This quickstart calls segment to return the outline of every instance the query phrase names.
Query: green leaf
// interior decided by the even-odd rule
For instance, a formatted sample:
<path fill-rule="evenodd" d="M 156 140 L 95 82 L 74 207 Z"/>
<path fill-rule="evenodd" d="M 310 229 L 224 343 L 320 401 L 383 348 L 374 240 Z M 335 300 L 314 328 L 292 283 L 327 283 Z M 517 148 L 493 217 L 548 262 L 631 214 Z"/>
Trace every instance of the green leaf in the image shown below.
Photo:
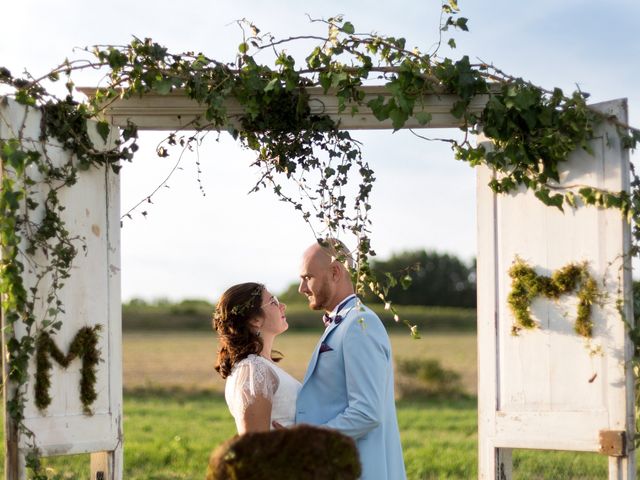
<path fill-rule="evenodd" d="M 468 31 L 468 29 L 467 25 L 468 19 L 463 17 L 461 17 L 456 20 L 455 25 L 458 28 L 464 31 Z"/>
<path fill-rule="evenodd" d="M 454 39 L 452 38 L 447 42 L 450 48 L 454 49 L 456 48 L 456 44 Z"/>
<path fill-rule="evenodd" d="M 32 96 L 25 90 L 21 89 L 16 92 L 15 99 L 17 102 L 23 105 L 31 106 L 35 106 L 36 102 L 36 99 Z"/>
<path fill-rule="evenodd" d="M 354 25 L 350 22 L 345 22 L 340 30 L 345 33 L 350 35 L 354 34 L 355 30 Z"/>
<path fill-rule="evenodd" d="M 166 78 L 157 81 L 153 83 L 153 88 L 158 94 L 162 95 L 166 95 L 170 93 L 173 85 L 171 80 Z"/>
<path fill-rule="evenodd" d="M 425 125 L 429 123 L 432 119 L 432 114 L 428 112 L 418 112 L 414 114 L 414 115 L 416 119 L 420 125 Z"/>
<path fill-rule="evenodd" d="M 594 191 L 592 188 L 588 187 L 584 187 L 579 190 L 579 193 L 585 202 L 585 203 L 590 204 L 594 204 L 596 199 L 595 198 Z"/>
<path fill-rule="evenodd" d="M 460 100 L 460 101 L 455 102 L 451 110 L 451 114 L 456 118 L 461 118 L 464 114 L 468 105 L 465 102 Z"/>
<path fill-rule="evenodd" d="M 389 112 L 389 116 L 391 119 L 394 130 L 398 130 L 402 128 L 408 118 L 408 113 L 399 108 L 395 108 Z"/>
<path fill-rule="evenodd" d="M 384 100 L 383 96 L 379 95 L 377 98 L 369 100 L 367 104 L 378 121 L 382 121 L 388 118 L 388 112 L 385 107 Z"/>
<path fill-rule="evenodd" d="M 332 82 L 332 74 L 329 72 L 321 72 L 319 76 L 319 82 L 323 89 L 324 93 L 326 93 L 331 86 Z"/>
<path fill-rule="evenodd" d="M 339 86 L 340 83 L 346 81 L 348 78 L 348 74 L 345 72 L 337 72 L 332 75 L 332 86 L 335 87 Z"/>
<path fill-rule="evenodd" d="M 7 158 L 8 162 L 18 175 L 23 172 L 26 165 L 26 161 L 28 157 L 28 153 L 18 149 L 16 149 L 11 151 Z"/>
<path fill-rule="evenodd" d="M 279 85 L 279 79 L 280 78 L 276 77 L 271 80 L 268 83 L 264 88 L 264 92 L 272 91 L 277 86 L 275 85 Z"/>
<path fill-rule="evenodd" d="M 121 68 L 127 64 L 127 56 L 123 53 L 113 47 L 109 47 L 108 61 L 109 65 L 112 69 L 117 70 Z"/>
<path fill-rule="evenodd" d="M 106 143 L 110 132 L 110 127 L 107 121 L 100 121 L 96 124 L 96 128 L 98 133 L 102 139 L 104 143 Z"/>
<path fill-rule="evenodd" d="M 560 194 L 550 195 L 549 196 L 550 190 L 546 188 L 543 188 L 535 192 L 535 196 L 541 200 L 545 205 L 550 206 L 554 206 L 563 211 L 563 206 L 564 196 Z"/>
<path fill-rule="evenodd" d="M 334 169 L 330 167 L 326 167 L 324 171 L 324 174 L 325 178 L 328 178 L 334 175 L 335 174 L 335 170 Z"/>
<path fill-rule="evenodd" d="M 249 48 L 247 43 L 246 42 L 242 42 L 244 43 L 239 44 L 238 49 L 239 52 L 245 55 Z"/>

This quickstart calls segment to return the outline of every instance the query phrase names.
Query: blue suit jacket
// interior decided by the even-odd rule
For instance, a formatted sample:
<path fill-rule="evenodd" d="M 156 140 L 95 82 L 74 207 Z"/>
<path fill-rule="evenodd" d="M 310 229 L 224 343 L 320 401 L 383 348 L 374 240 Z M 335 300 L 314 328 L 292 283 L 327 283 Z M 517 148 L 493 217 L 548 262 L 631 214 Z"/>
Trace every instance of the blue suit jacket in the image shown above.
<path fill-rule="evenodd" d="M 376 314 L 353 298 L 340 313 L 344 319 L 338 324 L 333 323 L 326 329 L 314 351 L 297 400 L 296 423 L 305 423 L 332 428 L 352 437 L 356 441 L 363 470 L 362 480 L 402 480 L 406 478 L 396 414 L 391 348 L 387 332 Z"/>

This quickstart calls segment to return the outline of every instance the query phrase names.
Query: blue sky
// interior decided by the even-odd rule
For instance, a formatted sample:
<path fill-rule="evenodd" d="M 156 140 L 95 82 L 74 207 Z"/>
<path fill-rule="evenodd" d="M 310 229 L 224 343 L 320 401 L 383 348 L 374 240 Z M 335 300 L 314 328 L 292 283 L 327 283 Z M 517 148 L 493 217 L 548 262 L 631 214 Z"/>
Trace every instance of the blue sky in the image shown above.
<path fill-rule="evenodd" d="M 253 155 L 240 149 L 224 134 L 217 143 L 214 137 L 199 150 L 205 196 L 201 195 L 196 178 L 195 157 L 185 158 L 168 186 L 155 197 L 146 219 L 138 214 L 122 228 L 122 297 L 215 298 L 229 285 L 243 281 L 261 281 L 277 293 L 296 279 L 300 253 L 314 240 L 311 231 L 289 206 L 279 203 L 269 192 L 247 195 L 258 174 L 248 168 Z M 325 18 L 341 13 L 355 25 L 357 31 L 407 37 L 407 45 L 427 50 L 437 39 L 439 2 L 399 0 L 379 6 L 369 1 L 213 1 L 149 2 L 60 0 L 56 2 L 25 0 L 2 5 L 3 27 L 0 31 L 0 64 L 16 73 L 25 68 L 37 75 L 73 55 L 72 48 L 95 44 L 126 43 L 134 36 L 152 38 L 175 51 L 194 50 L 222 60 L 231 59 L 242 37 L 233 20 L 245 17 L 278 37 L 303 34 L 320 27 L 310 25 L 306 15 Z M 464 54 L 490 62 L 508 72 L 547 87 L 576 88 L 592 93 L 593 102 L 623 97 L 629 98 L 631 124 L 640 125 L 640 41 L 636 33 L 640 20 L 640 2 L 633 0 L 594 1 L 495 1 L 473 2 L 460 0 L 461 14 L 469 18 L 470 33 L 456 33 L 457 50 L 440 52 L 458 58 Z M 406 249 L 425 248 L 454 253 L 468 260 L 476 254 L 475 172 L 455 159 L 446 145 L 423 141 L 404 131 L 400 132 L 357 132 L 353 135 L 363 142 L 364 155 L 376 172 L 377 180 L 373 195 L 373 246 L 381 257 Z M 153 190 L 172 168 L 176 158 L 158 159 L 153 152 L 162 135 L 145 132 L 138 158 L 122 170 L 122 206 L 123 212 Z M 88 75 L 77 80 L 78 84 L 93 85 L 97 80 Z M 432 136 L 453 133 L 429 131 Z"/>

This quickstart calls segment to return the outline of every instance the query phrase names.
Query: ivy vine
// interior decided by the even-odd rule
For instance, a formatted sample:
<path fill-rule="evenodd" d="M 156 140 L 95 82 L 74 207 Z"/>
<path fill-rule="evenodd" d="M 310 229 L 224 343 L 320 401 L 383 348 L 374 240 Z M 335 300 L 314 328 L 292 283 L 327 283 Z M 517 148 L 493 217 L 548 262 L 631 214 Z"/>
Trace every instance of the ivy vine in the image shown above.
<path fill-rule="evenodd" d="M 592 305 L 596 303 L 602 296 L 595 280 L 589 271 L 587 262 L 571 263 L 553 272 L 551 277 L 537 274 L 532 267 L 517 256 L 508 273 L 512 280 L 512 287 L 507 299 L 508 304 L 514 317 L 514 324 L 511 331 L 515 336 L 523 329 L 532 329 L 538 326 L 534 321 L 531 315 L 531 303 L 536 297 L 541 296 L 551 299 L 556 300 L 563 295 L 577 292 L 578 301 L 577 312 L 574 329 L 577 334 L 587 338 L 592 338 L 593 322 L 591 316 Z"/>
<path fill-rule="evenodd" d="M 59 329 L 64 307 L 56 295 L 70 274 L 72 263 L 83 243 L 66 229 L 57 192 L 76 183 L 79 170 L 106 166 L 117 173 L 124 163 L 131 161 L 137 149 L 137 128 L 133 123 L 115 133 L 106 121 L 98 121 L 97 130 L 105 145 L 93 145 L 87 129 L 88 121 L 101 118 L 101 113 L 115 100 L 179 91 L 202 106 L 203 114 L 186 127 L 191 133 L 172 132 L 157 150 L 159 156 L 169 156 L 173 150 L 185 151 L 200 143 L 208 131 L 229 132 L 243 147 L 256 153 L 255 167 L 262 173 L 253 190 L 268 188 L 299 212 L 317 238 L 351 235 L 357 243 L 353 276 L 358 290 L 370 289 L 384 300 L 398 322 L 401 316 L 385 295 L 392 278 L 376 278 L 368 263 L 375 254 L 370 240 L 369 198 L 376 176 L 362 155 L 359 143 L 325 114 L 311 112 L 309 88 L 317 87 L 336 96 L 340 113 L 353 114 L 368 107 L 379 121 L 390 120 L 397 131 L 413 116 L 426 127 L 432 118 L 421 109 L 425 96 L 447 94 L 458 97 L 450 113 L 459 120 L 464 139 L 446 139 L 457 157 L 473 166 L 486 165 L 500 174 L 489 185 L 497 193 L 508 193 L 524 185 L 546 204 L 560 209 L 576 207 L 578 201 L 602 208 L 616 208 L 633 221 L 634 256 L 640 253 L 640 180 L 632 170 L 631 193 L 606 191 L 584 186 L 576 192 L 559 188 L 559 167 L 575 149 L 587 150 L 597 123 L 615 122 L 625 147 L 634 149 L 640 139 L 640 131 L 589 109 L 586 92 L 565 93 L 559 89 L 547 90 L 483 62 L 473 63 L 466 55 L 456 60 L 439 56 L 439 47 L 450 30 L 468 30 L 467 19 L 460 16 L 455 0 L 442 4 L 441 36 L 435 48 L 425 51 L 407 48 L 404 38 L 357 32 L 355 26 L 340 16 L 318 21 L 328 29 L 325 36 L 307 35 L 277 39 L 247 21 L 238 22 L 243 35 L 235 58 L 225 62 L 195 52 L 175 53 L 149 39 L 134 38 L 129 44 L 91 47 L 42 76 L 17 76 L 0 66 L 0 81 L 19 104 L 42 111 L 41 142 L 25 138 L 21 127 L 12 138 L 0 139 L 3 184 L 0 194 L 0 235 L 3 251 L 0 269 L 0 289 L 8 341 L 9 380 L 17 387 L 7 403 L 11 418 L 36 452 L 36 440 L 23 423 L 28 364 L 41 341 L 44 351 L 52 352 L 52 338 Z M 82 103 L 74 97 L 74 73 L 88 69 L 104 71 L 104 79 L 92 99 Z M 47 151 L 47 139 L 57 139 L 74 157 L 62 165 L 52 161 Z M 316 42 L 300 65 L 285 48 L 302 40 Z M 375 82 L 384 85 L 390 96 L 366 99 L 361 86 Z M 481 124 L 484 135 L 494 144 L 491 152 L 472 142 Z M 67 94 L 60 99 L 49 92 L 48 84 L 63 81 Z M 542 286 L 537 289 L 560 295 L 562 287 L 551 280 Z M 488 99 L 481 112 L 471 109 L 471 101 L 481 94 Z M 47 305 L 45 318 L 36 319 L 35 304 L 42 297 Z M 244 111 L 234 118 L 225 106 L 233 98 Z M 589 285 L 578 265 L 565 275 Z M 23 284 L 25 269 L 35 272 L 36 286 Z M 39 478 L 37 454 L 29 464 L 35 479 Z M 257 56 L 271 53 L 273 57 L 260 64 Z M 41 282 L 51 286 L 44 294 L 37 289 Z M 26 333 L 19 337 L 13 334 L 19 324 Z M 580 325 L 583 333 L 591 331 L 588 322 Z M 527 295 L 523 294 L 520 308 L 525 310 Z M 416 327 L 405 322 L 417 337 Z M 35 212 L 45 212 L 36 222 Z M 455 48 L 452 37 L 446 43 Z"/>

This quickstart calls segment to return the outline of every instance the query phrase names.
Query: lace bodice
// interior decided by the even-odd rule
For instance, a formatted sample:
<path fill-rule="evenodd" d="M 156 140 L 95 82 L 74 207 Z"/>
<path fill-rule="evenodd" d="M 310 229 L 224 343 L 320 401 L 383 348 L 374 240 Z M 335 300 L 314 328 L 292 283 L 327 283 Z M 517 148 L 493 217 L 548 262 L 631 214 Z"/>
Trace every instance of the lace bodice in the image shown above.
<path fill-rule="evenodd" d="M 252 354 L 235 365 L 230 376 L 226 379 L 225 392 L 225 398 L 230 411 L 236 421 L 236 425 L 239 431 L 243 414 L 248 406 L 259 396 L 269 399 L 272 405 L 271 421 L 276 421 L 284 426 L 289 426 L 294 423 L 297 394 L 301 387 L 301 383 L 275 364 L 264 357 Z"/>

